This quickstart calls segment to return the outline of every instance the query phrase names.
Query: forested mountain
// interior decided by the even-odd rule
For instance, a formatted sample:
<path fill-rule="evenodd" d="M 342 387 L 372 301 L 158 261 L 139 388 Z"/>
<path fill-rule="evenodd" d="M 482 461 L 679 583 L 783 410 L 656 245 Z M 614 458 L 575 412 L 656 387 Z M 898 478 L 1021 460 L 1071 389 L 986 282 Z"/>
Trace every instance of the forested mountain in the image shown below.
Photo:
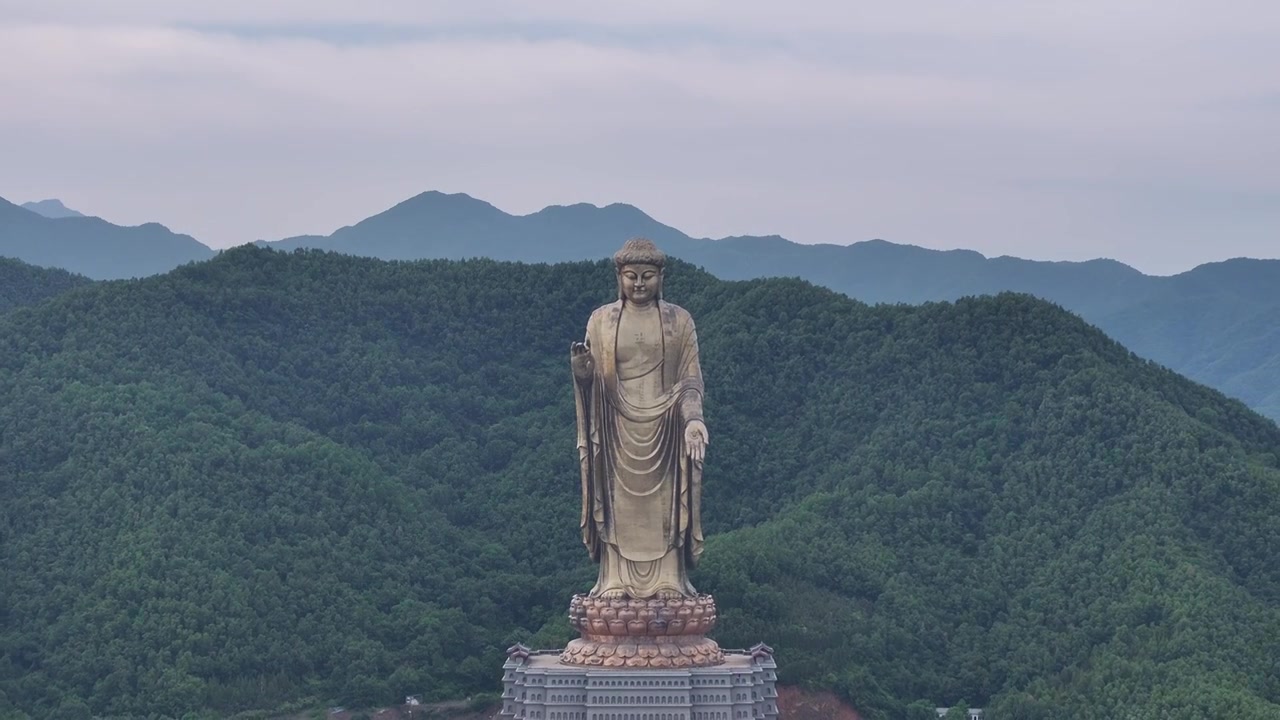
<path fill-rule="evenodd" d="M 189 236 L 176 234 L 159 224 L 150 223 L 134 227 L 117 226 L 96 217 L 74 216 L 50 218 L 0 198 L 0 256 L 13 257 L 34 265 L 60 268 L 96 279 L 139 277 L 167 271 L 181 264 L 211 257 L 214 252 Z"/>
<path fill-rule="evenodd" d="M 66 291 L 93 282 L 86 277 L 58 269 L 36 267 L 14 259 L 0 257 L 0 314 L 13 308 L 37 303 Z"/>
<path fill-rule="evenodd" d="M 296 237 L 270 244 L 283 249 L 313 247 L 387 259 L 454 258 L 480 257 L 531 262 L 556 262 L 607 257 L 628 237 L 649 236 L 674 255 L 703 266 L 723 279 L 797 276 L 871 303 L 917 303 L 1012 291 L 1034 294 L 1075 311 L 1139 354 L 1237 397 L 1272 419 L 1280 420 L 1280 330 L 1273 318 L 1280 317 L 1280 261 L 1239 260 L 1202 266 L 1174 277 L 1151 277 L 1116 261 L 1046 262 L 1007 257 L 989 258 L 968 250 L 938 251 L 875 240 L 845 246 L 797 244 L 776 236 L 696 239 L 657 221 L 632 206 L 617 204 L 601 208 L 586 204 L 554 206 L 526 216 L 513 216 L 468 195 L 427 192 L 327 237 Z"/>
<path fill-rule="evenodd" d="M 229 713 L 325 701 L 353 705 L 389 702 L 414 692 L 438 699 L 497 688 L 503 648 L 518 640 L 545 647 L 565 641 L 568 595 L 589 588 L 594 572 L 580 543 L 568 348 L 594 306 L 611 298 L 615 284 L 608 264 L 519 265 L 485 260 L 394 263 L 321 252 L 287 254 L 247 247 L 149 279 L 92 285 L 0 319 L 0 717 Z M 869 306 L 798 280 L 724 281 L 674 262 L 665 292 L 697 318 L 708 390 L 706 413 L 711 435 L 704 511 L 710 543 L 693 583 L 717 596 L 723 614 L 717 637 L 728 648 L 765 639 L 777 649 L 783 681 L 835 688 L 870 718 L 929 718 L 933 704 L 985 705 L 992 718 L 1280 717 L 1280 429 L 1239 403 L 1139 358 L 1069 313 L 1032 297 L 1011 294 L 918 306 Z"/>

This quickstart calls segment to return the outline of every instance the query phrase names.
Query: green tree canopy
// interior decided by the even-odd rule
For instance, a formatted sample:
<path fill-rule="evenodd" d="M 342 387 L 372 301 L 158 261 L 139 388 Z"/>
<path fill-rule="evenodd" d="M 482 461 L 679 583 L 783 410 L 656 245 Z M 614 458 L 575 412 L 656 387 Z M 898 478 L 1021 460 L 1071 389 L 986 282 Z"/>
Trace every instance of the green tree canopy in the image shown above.
<path fill-rule="evenodd" d="M 0 707 L 44 718 L 85 705 L 96 715 L 164 715 L 270 709 L 311 696 L 349 705 L 460 697 L 497 688 L 503 649 L 516 640 L 563 643 L 568 595 L 589 588 L 593 572 L 578 538 L 578 493 L 567 353 L 591 309 L 614 294 L 608 264 L 523 265 L 485 261 L 386 262 L 331 254 L 241 248 L 159 277 L 89 286 L 0 319 Z M 693 583 L 718 597 L 721 645 L 740 648 L 764 639 L 777 649 L 782 681 L 824 686 L 845 694 L 869 717 L 905 717 L 914 698 L 987 707 L 993 720 L 1050 711 L 1069 717 L 1276 717 L 1280 709 L 1280 564 L 1280 429 L 1236 402 L 1138 358 L 1071 314 L 1040 300 L 1010 294 L 919 306 L 868 306 L 794 279 L 724 283 L 688 265 L 672 263 L 666 293 L 697 318 L 708 390 L 706 413 L 712 439 L 703 504 L 710 544 Z"/>

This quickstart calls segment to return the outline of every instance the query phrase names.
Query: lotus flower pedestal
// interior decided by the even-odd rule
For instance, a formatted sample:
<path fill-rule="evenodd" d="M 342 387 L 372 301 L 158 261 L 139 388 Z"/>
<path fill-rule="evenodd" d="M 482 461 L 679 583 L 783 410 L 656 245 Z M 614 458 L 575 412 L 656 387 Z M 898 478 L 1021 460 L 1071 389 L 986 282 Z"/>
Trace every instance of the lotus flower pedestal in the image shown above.
<path fill-rule="evenodd" d="M 574 595 L 569 612 L 570 623 L 582 636 L 570 642 L 560 656 L 560 662 L 569 665 L 612 668 L 681 668 L 714 666 L 724 662 L 724 655 L 717 643 L 705 635 L 714 628 L 717 619 L 715 602 L 711 595 L 703 594 L 690 598 L 636 600 L 595 598 L 584 595 Z"/>

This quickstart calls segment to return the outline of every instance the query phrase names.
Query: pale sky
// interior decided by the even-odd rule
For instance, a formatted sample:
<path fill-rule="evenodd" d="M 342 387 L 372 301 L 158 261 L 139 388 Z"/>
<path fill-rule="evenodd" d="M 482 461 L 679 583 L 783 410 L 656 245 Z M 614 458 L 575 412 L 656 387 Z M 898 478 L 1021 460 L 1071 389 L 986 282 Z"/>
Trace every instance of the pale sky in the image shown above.
<path fill-rule="evenodd" d="M 1280 2 L 1269 0 L 941 0 L 935 2 L 699 0 L 540 0 L 531 2 L 390 0 L 0 0 L 0 196 L 17 203 L 57 196 L 71 207 L 124 225 L 156 221 L 217 247 L 307 233 L 326 234 L 425 190 L 468 193 L 519 215 L 552 204 L 627 202 L 692 235 L 779 234 L 798 242 L 847 243 L 870 239 L 1042 259 L 1116 258 L 1149 273 L 1168 274 L 1234 256 L 1280 257 Z"/>

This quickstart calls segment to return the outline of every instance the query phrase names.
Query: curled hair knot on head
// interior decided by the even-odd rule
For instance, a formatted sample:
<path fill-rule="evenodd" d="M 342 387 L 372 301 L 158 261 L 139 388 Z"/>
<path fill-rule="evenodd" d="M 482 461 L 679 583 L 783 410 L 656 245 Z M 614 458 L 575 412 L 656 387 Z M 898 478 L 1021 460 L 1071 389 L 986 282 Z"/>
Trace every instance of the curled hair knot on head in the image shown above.
<path fill-rule="evenodd" d="M 650 265 L 660 268 L 664 267 L 666 260 L 666 255 L 656 245 L 653 241 L 646 238 L 637 237 L 627 240 L 622 247 L 614 256 L 614 263 L 618 270 L 627 265 L 642 264 Z"/>

